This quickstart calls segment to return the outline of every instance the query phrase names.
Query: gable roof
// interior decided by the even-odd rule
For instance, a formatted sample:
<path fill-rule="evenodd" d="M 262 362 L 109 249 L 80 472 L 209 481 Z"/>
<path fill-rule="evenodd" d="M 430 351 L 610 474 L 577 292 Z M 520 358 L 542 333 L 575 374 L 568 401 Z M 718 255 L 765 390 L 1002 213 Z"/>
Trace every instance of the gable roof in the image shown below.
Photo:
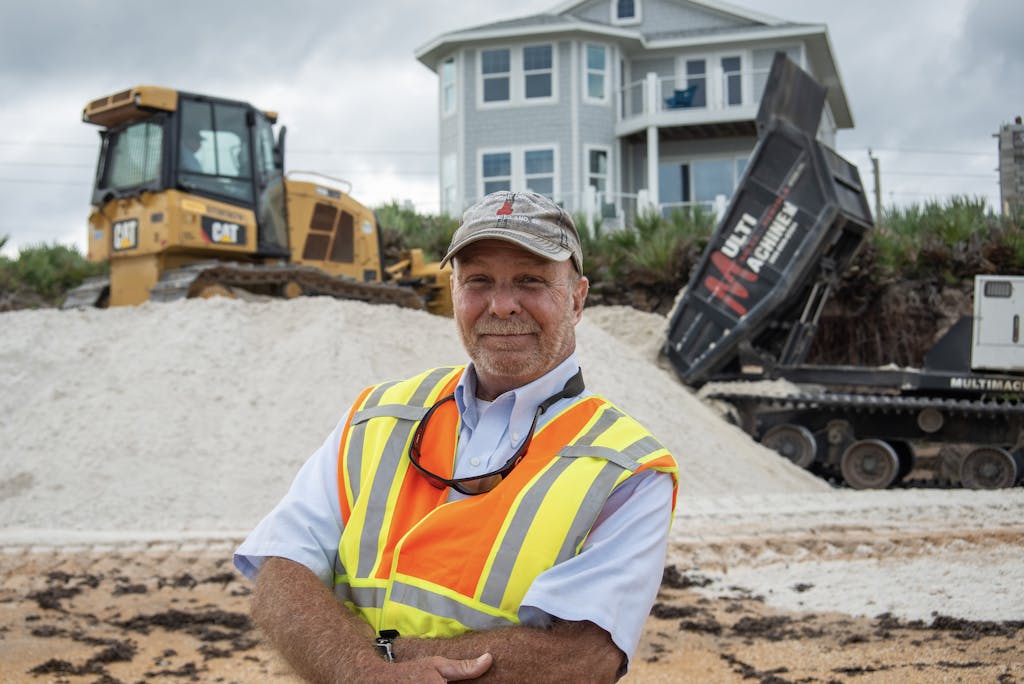
<path fill-rule="evenodd" d="M 563 36 L 601 36 L 627 48 L 660 49 L 695 47 L 750 40 L 800 39 L 806 45 L 809 59 L 816 69 L 815 78 L 828 89 L 827 99 L 838 128 L 853 128 L 853 120 L 825 25 L 796 23 L 750 11 L 719 0 L 659 0 L 671 4 L 686 5 L 737 20 L 736 25 L 643 32 L 632 26 L 620 26 L 588 20 L 572 14 L 573 10 L 594 2 L 594 0 L 571 0 L 548 12 L 494 22 L 444 33 L 415 50 L 416 59 L 435 72 L 440 60 L 461 47 L 524 38 Z"/>
<path fill-rule="evenodd" d="M 735 18 L 760 24 L 771 25 L 786 23 L 784 20 L 768 15 L 752 11 L 727 2 L 723 2 L 716 0 L 683 0 L 680 4 L 689 4 L 705 8 L 719 14 L 731 16 Z M 570 0 L 552 10 L 553 14 L 564 14 L 591 2 L 591 0 Z"/>

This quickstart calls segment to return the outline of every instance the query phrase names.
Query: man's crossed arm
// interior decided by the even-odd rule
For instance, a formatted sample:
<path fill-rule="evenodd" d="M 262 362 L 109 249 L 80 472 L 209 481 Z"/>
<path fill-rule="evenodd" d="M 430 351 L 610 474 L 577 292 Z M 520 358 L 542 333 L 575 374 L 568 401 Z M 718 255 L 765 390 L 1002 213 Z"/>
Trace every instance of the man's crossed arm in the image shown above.
<path fill-rule="evenodd" d="M 547 629 L 516 626 L 443 639 L 399 638 L 394 643 L 395 663 L 384 662 L 373 645 L 373 629 L 339 602 L 310 570 L 298 563 L 277 557 L 267 559 L 258 573 L 253 601 L 253 618 L 277 650 L 301 676 L 312 683 L 337 684 L 344 682 L 441 682 L 479 679 L 496 684 L 520 682 L 613 682 L 624 657 L 604 630 L 590 622 L 559 622 Z"/>

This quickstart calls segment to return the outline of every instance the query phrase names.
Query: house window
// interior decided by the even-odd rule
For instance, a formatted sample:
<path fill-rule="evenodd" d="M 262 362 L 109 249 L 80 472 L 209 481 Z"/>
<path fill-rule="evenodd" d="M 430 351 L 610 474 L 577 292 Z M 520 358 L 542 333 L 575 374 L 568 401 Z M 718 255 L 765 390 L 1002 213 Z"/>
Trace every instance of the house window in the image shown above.
<path fill-rule="evenodd" d="M 449 115 L 455 113 L 456 103 L 456 67 L 454 58 L 448 58 L 442 62 L 441 68 L 442 112 L 443 115 Z"/>
<path fill-rule="evenodd" d="M 613 24 L 627 24 L 638 23 L 641 19 L 641 0 L 612 0 L 611 5 L 612 9 L 611 14 Z"/>
<path fill-rule="evenodd" d="M 512 182 L 512 156 L 510 152 L 501 152 L 497 153 L 485 153 L 482 157 L 482 171 L 483 191 L 484 195 L 504 190 L 511 190 Z"/>
<path fill-rule="evenodd" d="M 603 46 L 587 44 L 585 48 L 585 66 L 586 98 L 590 100 L 606 101 L 607 66 L 607 49 Z"/>
<path fill-rule="evenodd" d="M 552 45 L 540 45 L 524 47 L 522 52 L 524 79 L 524 93 L 526 99 L 552 97 Z"/>
<path fill-rule="evenodd" d="M 553 43 L 515 47 L 480 50 L 480 62 L 477 105 L 483 108 L 535 104 L 543 104 L 554 101 L 557 93 L 556 68 L 557 55 Z"/>
<path fill-rule="evenodd" d="M 554 150 L 550 149 L 526 150 L 524 156 L 525 184 L 527 189 L 553 198 L 554 184 Z"/>
<path fill-rule="evenodd" d="M 721 63 L 723 75 L 723 101 L 726 106 L 742 105 L 742 83 L 741 60 L 740 56 L 730 56 L 721 58 Z"/>
<path fill-rule="evenodd" d="M 498 191 L 511 191 L 530 190 L 554 198 L 556 170 L 556 162 L 555 147 L 518 147 L 507 150 L 493 150 L 481 153 L 480 189 L 483 195 Z"/>
<path fill-rule="evenodd" d="M 606 193 L 608 188 L 608 164 L 609 154 L 607 149 L 590 148 L 587 154 L 587 185 L 592 186 L 600 193 Z"/>
<path fill-rule="evenodd" d="M 693 160 L 686 163 L 669 163 L 659 165 L 659 187 L 660 201 L 670 207 L 697 204 L 707 207 L 713 206 L 717 195 L 724 195 L 727 199 L 734 193 L 747 163 L 747 158 L 718 158 Z"/>
<path fill-rule="evenodd" d="M 483 76 L 483 102 L 501 102 L 510 100 L 511 58 L 509 49 L 495 49 L 481 51 L 481 72 Z"/>
<path fill-rule="evenodd" d="M 686 60 L 686 74 L 687 76 L 686 87 L 695 87 L 695 91 L 691 104 L 692 107 L 707 107 L 707 90 L 706 85 L 707 81 L 706 66 L 706 62 L 704 59 Z"/>

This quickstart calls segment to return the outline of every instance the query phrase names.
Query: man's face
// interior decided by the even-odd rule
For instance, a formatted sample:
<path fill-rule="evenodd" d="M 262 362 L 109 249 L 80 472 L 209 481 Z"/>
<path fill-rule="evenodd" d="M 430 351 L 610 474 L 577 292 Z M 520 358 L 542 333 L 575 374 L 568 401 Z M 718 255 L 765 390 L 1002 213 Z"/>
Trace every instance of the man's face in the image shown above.
<path fill-rule="evenodd" d="M 460 249 L 453 262 L 452 288 L 455 319 L 464 345 L 478 373 L 478 397 L 488 399 L 537 379 L 563 361 L 575 348 L 574 328 L 580 319 L 588 287 L 587 278 L 577 276 L 571 261 L 555 262 L 537 256 L 508 242 L 497 240 L 482 240 Z"/>

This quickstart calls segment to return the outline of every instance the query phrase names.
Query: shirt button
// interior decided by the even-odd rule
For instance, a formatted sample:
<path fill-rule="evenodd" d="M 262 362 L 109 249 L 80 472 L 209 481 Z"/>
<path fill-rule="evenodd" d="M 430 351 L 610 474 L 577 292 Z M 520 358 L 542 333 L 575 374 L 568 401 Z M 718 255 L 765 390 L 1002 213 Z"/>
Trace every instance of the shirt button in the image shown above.
<path fill-rule="evenodd" d="M 479 465 L 480 462 L 479 458 L 473 457 L 470 461 L 471 465 L 475 467 Z"/>
<path fill-rule="evenodd" d="M 513 432 L 511 435 L 513 442 L 518 442 L 520 438 L 520 434 L 517 432 Z"/>

